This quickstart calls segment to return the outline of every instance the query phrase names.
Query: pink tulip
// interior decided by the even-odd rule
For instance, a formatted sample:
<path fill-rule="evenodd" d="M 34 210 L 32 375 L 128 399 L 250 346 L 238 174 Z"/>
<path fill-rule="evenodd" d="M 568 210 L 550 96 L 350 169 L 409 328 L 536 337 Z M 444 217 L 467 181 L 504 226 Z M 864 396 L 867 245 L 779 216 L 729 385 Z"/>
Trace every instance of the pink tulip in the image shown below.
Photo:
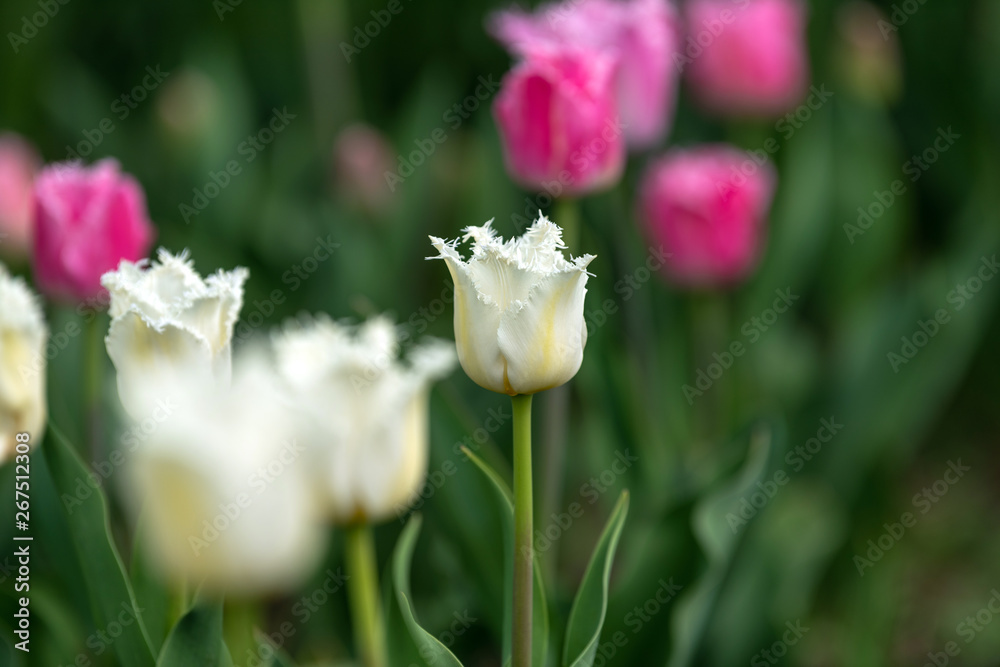
<path fill-rule="evenodd" d="M 33 147 L 19 135 L 8 133 L 0 135 L 0 255 L 15 257 L 26 255 L 30 249 L 32 238 L 31 198 L 32 184 L 41 163 L 39 156 Z"/>
<path fill-rule="evenodd" d="M 540 49 L 551 48 L 555 45 L 580 45 L 615 57 L 618 65 L 615 84 L 618 106 L 628 144 L 635 148 L 646 148 L 656 144 L 662 139 L 671 122 L 676 98 L 677 72 L 670 58 L 678 48 L 680 28 L 677 14 L 670 0 L 567 0 L 559 4 L 544 5 L 533 14 L 512 10 L 497 13 L 491 21 L 491 31 L 514 55 L 527 56 Z"/>
<path fill-rule="evenodd" d="M 624 163 L 624 141 L 613 93 L 614 58 L 589 50 L 559 47 L 537 51 L 527 57 L 504 76 L 494 104 L 494 112 L 499 128 L 509 173 L 526 187 L 547 191 L 552 196 L 581 194 L 611 185 L 620 177 Z"/>
<path fill-rule="evenodd" d="M 805 35 L 806 9 L 802 0 L 689 0 L 686 11 L 688 35 L 682 51 L 678 55 L 678 63 L 684 67 L 695 96 L 707 108 L 722 115 L 779 116 L 793 109 L 803 98 L 809 83 L 809 67 Z"/>
<path fill-rule="evenodd" d="M 363 123 L 354 123 L 341 130 L 334 143 L 333 152 L 334 185 L 344 199 L 372 214 L 378 215 L 386 213 L 392 202 L 392 189 L 387 186 L 387 173 L 392 173 L 395 168 L 392 151 L 385 137 L 375 128 Z"/>
<path fill-rule="evenodd" d="M 776 174 L 769 163 L 760 166 L 746 154 L 731 146 L 711 145 L 687 150 L 673 150 L 652 164 L 645 175 L 639 190 L 638 211 L 652 241 L 669 254 L 664 268 L 668 276 L 677 283 L 698 287 L 730 284 L 744 279 L 756 265 L 765 234 L 769 209 L 776 183 Z"/>
<path fill-rule="evenodd" d="M 103 160 L 88 168 L 75 163 L 51 164 L 41 172 L 34 185 L 34 207 L 36 230 L 34 253 L 34 270 L 39 289 L 51 297 L 82 302 L 100 296 L 104 291 L 100 283 L 101 274 L 116 269 L 121 260 L 137 261 L 147 256 L 153 240 L 155 231 L 148 217 L 143 190 L 134 178 L 120 172 L 118 163 L 113 160 Z"/>

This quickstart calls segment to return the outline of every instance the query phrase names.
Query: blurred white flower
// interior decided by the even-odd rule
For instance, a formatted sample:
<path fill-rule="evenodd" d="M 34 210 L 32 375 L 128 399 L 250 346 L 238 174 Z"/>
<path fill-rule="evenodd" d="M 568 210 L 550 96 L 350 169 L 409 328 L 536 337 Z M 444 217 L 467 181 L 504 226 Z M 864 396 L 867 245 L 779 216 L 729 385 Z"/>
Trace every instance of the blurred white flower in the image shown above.
<path fill-rule="evenodd" d="M 428 450 L 428 383 L 452 370 L 455 355 L 453 344 L 432 340 L 411 350 L 405 364 L 398 359 L 399 339 L 391 321 L 377 317 L 358 327 L 349 327 L 321 317 L 310 322 L 287 327 L 274 341 L 279 368 L 296 403 L 311 413 L 315 430 L 309 441 L 318 476 L 319 491 L 334 522 L 378 521 L 392 515 L 409 501 L 418 490 L 426 474 Z"/>
<path fill-rule="evenodd" d="M 490 226 L 492 220 L 481 227 L 467 227 L 462 241 L 473 240 L 472 257 L 466 262 L 456 249 L 459 240 L 448 241 L 435 237 L 430 240 L 440 254 L 428 259 L 445 259 L 455 285 L 455 312 L 454 327 L 459 359 L 464 370 L 479 385 L 492 391 L 511 395 L 531 394 L 564 384 L 575 375 L 581 364 L 587 333 L 583 310 L 588 274 L 586 268 L 595 256 L 587 255 L 567 260 L 563 253 L 562 229 L 541 215 L 522 236 L 505 242 Z"/>
<path fill-rule="evenodd" d="M 110 314 L 112 319 L 106 342 L 108 353 L 117 371 L 119 396 L 124 407 L 131 417 L 138 420 L 146 418 L 162 396 L 161 387 L 150 380 L 178 373 L 193 375 L 191 381 L 224 385 L 228 382 L 231 370 L 231 340 L 243 301 L 243 285 L 248 276 L 247 269 L 238 268 L 228 272 L 220 271 L 204 280 L 195 271 L 185 252 L 177 257 L 161 248 L 156 263 L 145 260 L 136 263 L 122 261 L 117 271 L 107 273 L 102 278 L 102 285 L 111 293 Z"/>
<path fill-rule="evenodd" d="M 136 451 L 131 470 L 132 491 L 148 528 L 146 545 L 152 558 L 171 579 L 200 583 L 215 590 L 248 594 L 291 588 L 306 578 L 322 554 L 325 533 L 312 487 L 306 478 L 307 464 L 300 435 L 301 422 L 278 390 L 279 383 L 271 359 L 259 350 L 250 350 L 237 357 L 231 389 L 198 382 L 194 373 L 186 380 L 176 373 L 164 388 L 173 394 L 187 394 L 183 407 L 157 427 L 143 447 Z"/>
<path fill-rule="evenodd" d="M 46 419 L 44 350 L 47 338 L 47 330 L 37 297 L 20 278 L 11 277 L 4 265 L 0 263 L 0 462 L 10 459 L 14 453 L 16 433 L 29 432 L 32 444 L 41 442 Z"/>

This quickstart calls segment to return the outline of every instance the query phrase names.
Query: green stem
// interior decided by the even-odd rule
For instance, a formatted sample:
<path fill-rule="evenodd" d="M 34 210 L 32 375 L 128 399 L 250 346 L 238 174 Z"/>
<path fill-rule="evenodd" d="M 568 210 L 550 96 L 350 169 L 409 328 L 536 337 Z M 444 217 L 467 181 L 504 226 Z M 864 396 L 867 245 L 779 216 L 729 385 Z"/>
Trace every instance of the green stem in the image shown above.
<path fill-rule="evenodd" d="M 256 601 L 249 599 L 226 599 L 224 613 L 224 637 L 234 659 L 236 665 L 252 662 L 252 658 L 258 655 L 259 651 L 254 633 L 255 628 L 260 625 L 263 617 L 262 610 Z"/>
<path fill-rule="evenodd" d="M 556 200 L 554 213 L 555 217 L 555 222 L 564 230 L 563 238 L 566 245 L 571 254 L 578 250 L 580 242 L 581 223 L 578 200 L 570 198 L 561 198 Z"/>
<path fill-rule="evenodd" d="M 350 580 L 348 588 L 355 639 L 355 646 L 364 667 L 387 667 L 385 633 L 379 599 L 377 570 L 373 532 L 369 524 L 357 524 L 346 529 L 345 558 Z"/>
<path fill-rule="evenodd" d="M 531 420 L 532 395 L 517 395 L 512 397 L 513 428 L 514 496 L 514 543 L 512 667 L 531 667 L 532 655 L 533 556 L 533 504 L 532 481 Z"/>
<path fill-rule="evenodd" d="M 85 386 L 84 397 L 85 403 L 84 410 L 87 433 L 86 440 L 89 444 L 89 453 L 93 460 L 99 460 L 101 453 L 99 447 L 101 440 L 101 394 L 102 366 L 103 356 L 105 352 L 101 332 L 101 317 L 93 312 L 91 321 L 85 323 L 84 358 L 84 380 Z"/>

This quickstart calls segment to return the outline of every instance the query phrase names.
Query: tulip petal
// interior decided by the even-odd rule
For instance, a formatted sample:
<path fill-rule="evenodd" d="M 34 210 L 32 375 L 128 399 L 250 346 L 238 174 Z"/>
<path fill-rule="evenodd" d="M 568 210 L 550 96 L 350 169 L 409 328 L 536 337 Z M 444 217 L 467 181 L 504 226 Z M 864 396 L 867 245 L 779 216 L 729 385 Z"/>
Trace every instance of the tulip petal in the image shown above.
<path fill-rule="evenodd" d="M 459 361 L 466 374 L 482 387 L 495 392 L 510 393 L 505 381 L 505 371 L 506 363 L 501 353 L 496 334 L 501 320 L 501 311 L 498 306 L 481 298 L 467 265 L 445 256 L 445 260 L 454 283 L 455 295 L 455 310 L 454 325 Z"/>
<path fill-rule="evenodd" d="M 130 311 L 112 320 L 106 342 L 108 353 L 117 371 L 119 396 L 126 411 L 135 420 L 147 419 L 157 400 L 163 398 L 159 379 L 165 381 L 182 376 L 195 376 L 194 381 L 213 382 L 213 357 L 208 341 L 188 330 L 172 324 L 166 324 L 159 330 L 146 324 L 138 313 Z"/>
<path fill-rule="evenodd" d="M 571 270 L 553 274 L 534 287 L 526 304 L 505 313 L 500 321 L 498 337 L 500 350 L 507 362 L 506 375 L 509 387 L 517 393 L 530 394 L 563 384 L 573 377 L 580 367 L 587 335 L 583 312 L 587 275 L 584 270 Z"/>

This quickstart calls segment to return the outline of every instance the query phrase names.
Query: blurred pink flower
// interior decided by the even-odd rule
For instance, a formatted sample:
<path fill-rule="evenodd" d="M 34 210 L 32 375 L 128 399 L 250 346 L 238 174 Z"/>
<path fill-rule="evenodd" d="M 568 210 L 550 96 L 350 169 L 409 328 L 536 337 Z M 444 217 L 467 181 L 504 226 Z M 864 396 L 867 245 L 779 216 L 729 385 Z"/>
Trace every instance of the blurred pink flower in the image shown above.
<path fill-rule="evenodd" d="M 678 55 L 678 63 L 684 66 L 695 97 L 707 108 L 722 115 L 778 116 L 794 108 L 803 98 L 809 82 L 809 68 L 805 30 L 807 17 L 805 4 L 800 0 L 690 0 L 686 7 L 687 38 L 684 51 Z"/>
<path fill-rule="evenodd" d="M 613 56 L 617 61 L 615 89 L 627 143 L 634 148 L 646 148 L 659 143 L 671 123 L 675 104 L 678 73 L 670 58 L 678 48 L 680 29 L 678 16 L 670 0 L 568 0 L 558 4 L 543 5 L 533 15 L 517 9 L 497 12 L 490 20 L 490 30 L 514 55 L 529 56 L 534 52 L 560 45 L 579 45 Z"/>
<path fill-rule="evenodd" d="M 146 257 L 153 241 L 155 231 L 149 219 L 143 189 L 131 175 L 121 173 L 117 161 L 105 159 L 88 168 L 73 162 L 49 165 L 39 175 L 34 184 L 34 209 L 36 229 L 34 249 L 34 273 L 40 290 L 49 297 L 80 301 L 94 298 L 105 292 L 100 282 L 102 274 L 117 268 L 121 260 L 136 261 Z"/>
<path fill-rule="evenodd" d="M 508 169 L 514 178 L 527 187 L 545 190 L 553 197 L 578 194 L 612 185 L 621 175 L 625 156 L 623 132 L 617 112 L 613 88 L 614 58 L 590 50 L 558 47 L 532 53 L 505 75 L 494 103 L 494 114 L 498 124 Z"/>
<path fill-rule="evenodd" d="M 769 162 L 761 166 L 739 149 L 726 145 L 709 145 L 686 150 L 673 150 L 651 165 L 644 176 L 638 195 L 638 212 L 652 241 L 669 254 L 664 268 L 668 276 L 677 283 L 696 287 L 717 286 L 737 282 L 747 277 L 756 265 L 765 235 L 770 205 L 776 184 L 776 175 Z"/>
<path fill-rule="evenodd" d="M 32 241 L 31 194 L 33 181 L 37 172 L 41 165 L 41 160 L 33 146 L 20 136 L 12 133 L 0 134 L 0 255 L 11 257 L 23 256 L 29 252 Z"/>
<path fill-rule="evenodd" d="M 372 214 L 383 214 L 390 205 L 392 192 L 387 186 L 385 174 L 394 170 L 393 152 L 385 138 L 378 130 L 364 123 L 355 123 L 344 128 L 336 138 L 333 149 L 333 159 L 335 186 L 342 197 Z"/>

